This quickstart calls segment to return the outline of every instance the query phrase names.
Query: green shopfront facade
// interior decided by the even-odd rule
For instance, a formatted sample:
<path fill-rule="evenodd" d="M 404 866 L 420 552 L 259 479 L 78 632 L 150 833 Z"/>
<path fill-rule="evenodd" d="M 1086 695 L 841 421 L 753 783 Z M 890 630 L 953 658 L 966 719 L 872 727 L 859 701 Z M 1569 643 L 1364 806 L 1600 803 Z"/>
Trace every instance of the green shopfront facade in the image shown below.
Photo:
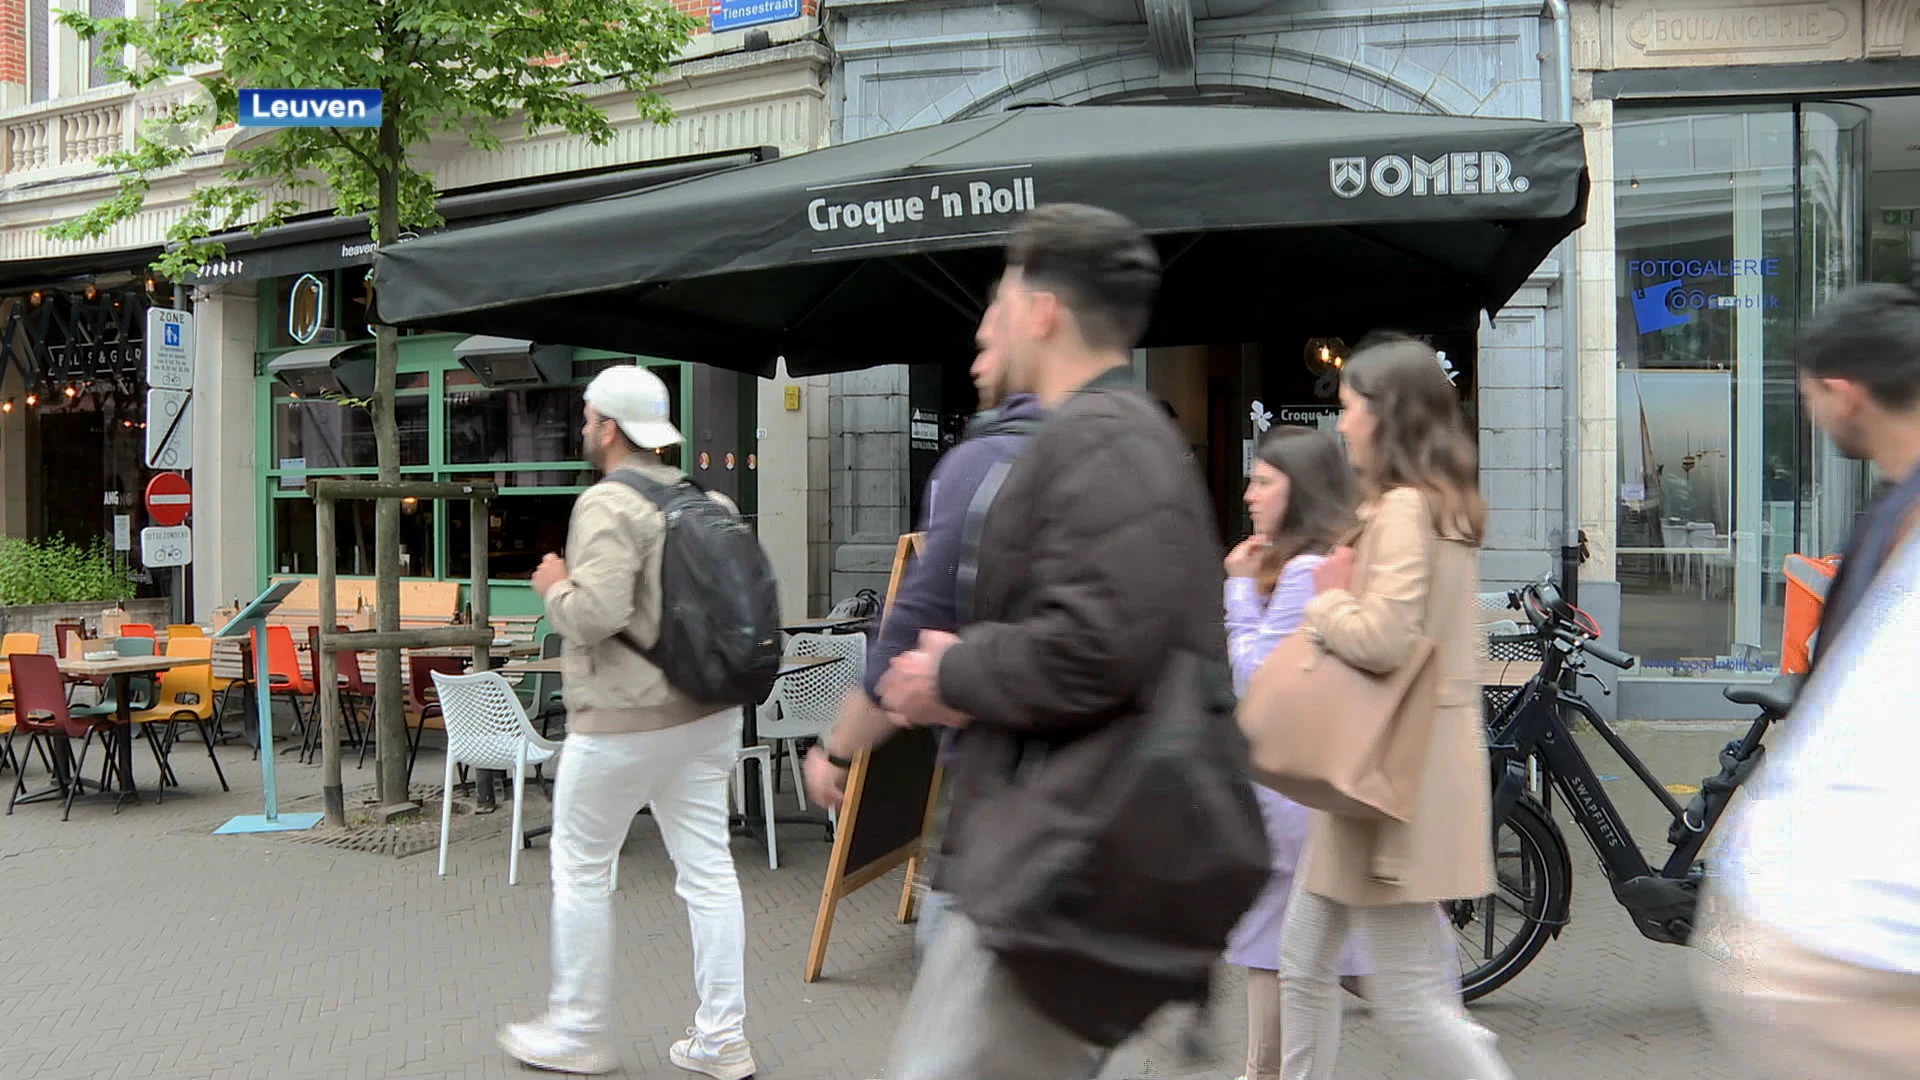
<path fill-rule="evenodd" d="M 409 479 L 492 482 L 500 489 L 484 527 L 488 530 L 490 610 L 499 615 L 537 614 L 541 607 L 526 581 L 545 552 L 564 550 L 572 502 L 595 478 L 582 453 L 581 421 L 584 387 L 598 371 L 617 364 L 641 364 L 656 372 L 670 388 L 673 422 L 692 439 L 697 424 L 709 438 L 659 452 L 664 461 L 702 474 L 702 482 L 733 495 L 750 516 L 756 509 L 751 387 L 740 392 L 739 377 L 669 360 L 574 349 L 569 374 L 534 385 L 486 386 L 455 354 L 462 335 L 412 334 L 400 339 L 396 409 L 402 474 Z M 298 351 L 352 346 L 341 359 L 371 357 L 372 335 L 365 323 L 365 268 L 355 266 L 259 281 L 254 397 L 256 579 L 261 587 L 274 578 L 313 576 L 319 568 L 313 504 L 303 489 L 309 477 L 373 478 L 376 464 L 371 411 L 336 394 L 300 395 L 268 366 Z M 402 579 L 468 581 L 470 573 L 468 506 L 407 501 L 401 505 Z M 373 502 L 340 503 L 334 568 L 343 579 L 373 577 Z M 703 398 L 723 414 L 711 417 L 695 403 Z"/>

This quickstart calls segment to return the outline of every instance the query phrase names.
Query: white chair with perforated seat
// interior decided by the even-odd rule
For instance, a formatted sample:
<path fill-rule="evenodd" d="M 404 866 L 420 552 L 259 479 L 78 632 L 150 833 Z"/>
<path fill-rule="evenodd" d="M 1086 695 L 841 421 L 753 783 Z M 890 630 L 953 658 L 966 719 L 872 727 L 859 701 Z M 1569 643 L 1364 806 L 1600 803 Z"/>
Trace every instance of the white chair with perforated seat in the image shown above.
<path fill-rule="evenodd" d="M 762 740 L 782 744 L 788 755 L 794 779 L 799 810 L 807 807 L 801 759 L 795 748 L 797 739 L 823 739 L 836 717 L 842 699 L 848 691 L 861 685 L 864 677 L 868 638 L 865 634 L 793 634 L 784 652 L 800 657 L 832 657 L 841 661 L 806 668 L 781 677 L 775 687 L 773 703 L 778 705 L 778 715 L 762 720 L 757 733 Z"/>
<path fill-rule="evenodd" d="M 772 753 L 766 744 L 738 748 L 732 778 L 732 792 L 734 807 L 745 808 L 744 764 L 749 760 L 759 761 L 759 783 L 761 787 L 761 807 L 770 869 L 775 870 L 779 868 L 777 848 L 777 824 L 774 809 L 773 772 Z M 770 710 L 770 706 L 762 705 L 759 709 Z"/>
<path fill-rule="evenodd" d="M 561 744 L 542 738 L 533 728 L 514 690 L 498 672 L 488 671 L 465 675 L 451 675 L 431 672 L 444 716 L 447 749 L 442 800 L 442 815 L 438 873 L 444 877 L 447 871 L 447 844 L 451 820 L 451 800 L 457 764 L 512 773 L 514 788 L 510 846 L 509 885 L 517 884 L 526 776 L 533 767 L 553 759 L 561 750 Z"/>

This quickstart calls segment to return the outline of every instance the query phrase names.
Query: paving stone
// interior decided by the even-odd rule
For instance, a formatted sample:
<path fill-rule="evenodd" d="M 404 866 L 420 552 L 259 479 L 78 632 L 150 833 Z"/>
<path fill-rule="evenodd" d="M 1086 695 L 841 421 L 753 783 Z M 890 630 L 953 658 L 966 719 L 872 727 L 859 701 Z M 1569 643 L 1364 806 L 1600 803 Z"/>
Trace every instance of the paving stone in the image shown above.
<path fill-rule="evenodd" d="M 81 802 L 65 824 L 55 804 L 25 805 L 0 822 L 0 1080 L 87 1078 L 503 1078 L 527 1076 L 497 1052 L 492 1035 L 500 1024 L 538 1012 L 545 989 L 549 892 L 545 842 L 522 854 L 520 885 L 506 885 L 508 809 L 469 821 L 451 851 L 449 876 L 436 877 L 433 853 L 398 859 L 261 836 L 210 836 L 229 815 L 259 812 L 259 773 L 244 747 L 220 750 L 234 792 L 222 795 L 198 746 L 175 755 L 182 788 L 115 814 L 107 802 Z M 748 915 L 749 1029 L 765 1080 L 869 1080 L 880 1077 L 914 969 L 911 930 L 892 921 L 901 880 L 898 872 L 843 902 L 822 981 L 800 981 L 829 847 L 816 828 L 782 829 L 780 870 L 768 871 L 764 851 L 747 838 L 734 844 Z M 1712 1080 L 1733 1075 L 1711 1045 L 1686 978 L 1687 951 L 1642 941 L 1612 900 L 1583 840 L 1570 834 L 1577 869 L 1573 923 L 1523 976 L 1476 1007 L 1519 1076 L 1573 1080 Z M 615 1028 L 626 1077 L 685 1077 L 665 1059 L 694 1012 L 689 933 L 657 831 L 641 817 L 623 853 L 618 897 Z M 1182 1068 L 1169 1050 L 1172 1018 L 1115 1054 L 1105 1078 L 1234 1078 L 1245 1027 L 1240 980 L 1224 976 L 1214 1027 L 1222 1058 L 1211 1068 Z M 1417 1057 L 1403 1056 L 1361 1010 L 1349 1018 L 1339 1080 L 1411 1080 L 1423 1076 Z M 1716 730 L 1684 740 L 1654 766 L 1663 781 L 1697 782 L 1725 734 Z M 318 769 L 282 759 L 278 786 L 290 797 L 318 791 Z M 1645 841 L 1658 838 L 1646 808 L 1623 804 Z M 546 796 L 529 792 L 528 821 L 546 820 Z M 441 759 L 427 747 L 416 772 L 437 778 Z M 371 779 L 348 768 L 349 787 Z"/>

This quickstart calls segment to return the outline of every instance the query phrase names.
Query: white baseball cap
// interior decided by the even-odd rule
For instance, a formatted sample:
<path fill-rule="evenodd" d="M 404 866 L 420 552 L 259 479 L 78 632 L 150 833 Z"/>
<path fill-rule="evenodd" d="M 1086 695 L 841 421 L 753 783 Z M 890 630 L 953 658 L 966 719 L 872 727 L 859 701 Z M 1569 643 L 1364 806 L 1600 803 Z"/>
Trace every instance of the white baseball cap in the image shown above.
<path fill-rule="evenodd" d="M 585 402 L 600 415 L 615 422 L 627 438 L 640 448 L 654 449 L 681 443 L 684 438 L 670 420 L 670 397 L 665 383 L 648 369 L 635 365 L 619 365 L 602 370 L 590 383 L 584 393 Z"/>

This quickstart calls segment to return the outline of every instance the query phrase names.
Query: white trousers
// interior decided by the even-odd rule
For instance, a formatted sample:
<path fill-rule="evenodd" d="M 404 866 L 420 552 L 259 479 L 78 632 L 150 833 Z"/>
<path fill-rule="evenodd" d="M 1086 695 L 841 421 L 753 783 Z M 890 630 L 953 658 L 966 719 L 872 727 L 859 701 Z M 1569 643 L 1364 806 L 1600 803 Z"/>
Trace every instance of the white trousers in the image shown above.
<path fill-rule="evenodd" d="M 613 917 L 610 878 L 613 861 L 641 807 L 650 806 L 676 873 L 676 893 L 687 906 L 691 928 L 695 988 L 701 1001 L 693 1025 L 704 1043 L 714 1047 L 744 1038 L 744 918 L 742 900 L 730 847 L 728 786 L 740 738 L 740 712 L 730 709 L 681 726 L 658 731 L 618 734 L 571 734 L 565 741 L 557 775 L 551 851 L 553 889 L 552 924 L 553 981 L 547 1018 L 557 1028 L 577 1035 L 594 1035 L 606 1030 L 612 979 Z"/>
<path fill-rule="evenodd" d="M 1296 886 L 1284 920 L 1281 938 L 1281 1080 L 1332 1080 L 1342 1033 L 1337 964 L 1351 930 L 1364 932 L 1375 971 L 1363 981 L 1374 1014 L 1411 1061 L 1419 1062 L 1418 1074 L 1437 1080 L 1511 1080 L 1512 1075 L 1495 1047 L 1496 1036 L 1467 1015 L 1460 994 L 1453 942 L 1431 903 L 1353 908 Z"/>

